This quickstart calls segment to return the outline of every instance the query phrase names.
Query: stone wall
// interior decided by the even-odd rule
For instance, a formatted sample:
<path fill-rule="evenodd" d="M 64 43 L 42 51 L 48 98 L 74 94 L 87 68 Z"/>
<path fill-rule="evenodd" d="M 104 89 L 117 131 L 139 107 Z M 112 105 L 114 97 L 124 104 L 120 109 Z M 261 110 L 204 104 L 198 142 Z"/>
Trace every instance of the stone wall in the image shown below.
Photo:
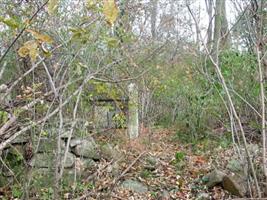
<path fill-rule="evenodd" d="M 53 177 L 55 166 L 55 159 L 56 141 L 51 137 L 40 137 L 33 141 L 33 144 L 31 144 L 33 156 L 28 160 L 26 159 L 30 138 L 28 133 L 15 139 L 10 146 L 2 151 L 1 156 L 8 166 L 1 164 L 0 187 L 8 183 L 12 183 L 16 178 L 21 180 L 25 178 L 23 175 L 26 168 L 31 169 L 33 178 L 36 178 L 36 182 L 41 185 L 53 184 Z M 94 171 L 95 171 L 99 160 L 103 158 L 108 160 L 113 159 L 118 159 L 121 155 L 119 151 L 115 147 L 108 143 L 106 144 L 97 144 L 93 137 L 90 136 L 84 137 L 73 136 L 70 141 L 69 147 L 67 149 L 68 133 L 67 131 L 61 138 L 61 146 L 60 159 L 61 163 L 64 167 L 64 180 L 71 183 L 75 180 L 82 178 Z M 63 164 L 65 152 L 66 152 L 66 159 L 64 164 Z"/>

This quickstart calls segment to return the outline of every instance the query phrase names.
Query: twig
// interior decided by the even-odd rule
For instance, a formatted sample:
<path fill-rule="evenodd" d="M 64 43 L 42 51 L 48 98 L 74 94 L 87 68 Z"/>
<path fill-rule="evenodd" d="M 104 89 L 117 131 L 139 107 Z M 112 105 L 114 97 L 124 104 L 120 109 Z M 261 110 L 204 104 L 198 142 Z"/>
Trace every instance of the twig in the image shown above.
<path fill-rule="evenodd" d="M 39 99 L 37 99 L 24 106 L 20 108 L 20 109 L 19 113 L 15 114 L 17 115 L 12 115 L 12 116 L 0 129 L 0 136 L 4 135 L 6 130 L 10 128 L 13 124 L 14 123 L 16 122 L 18 115 L 23 112 L 28 110 L 38 103 L 42 101 Z"/>
<path fill-rule="evenodd" d="M 1 57 L 0 60 L 0 65 L 1 63 L 4 59 L 5 57 L 16 42 L 22 35 L 28 26 L 29 25 L 25 25 L 23 29 L 21 30 L 17 36 L 9 46 L 5 52 Z M 29 20 L 29 24 L 30 24 L 40 11 L 48 2 L 50 0 L 47 0 L 43 5 L 42 3 L 42 7 L 41 5 L 38 9 L 32 16 Z"/>
<path fill-rule="evenodd" d="M 39 59 L 42 60 L 42 64 L 44 67 L 48 77 L 51 87 L 54 93 L 56 99 L 58 96 L 58 91 L 57 93 L 56 88 L 52 78 L 48 69 L 44 61 L 45 60 L 40 57 L 42 56 L 39 56 Z"/>
<path fill-rule="evenodd" d="M 96 175 L 100 172 L 101 172 L 107 168 L 113 161 L 113 158 L 111 161 L 106 164 L 100 169 L 95 172 L 91 175 L 86 178 L 85 181 L 88 181 L 94 178 L 95 176 L 96 178 Z"/>
<path fill-rule="evenodd" d="M 2 67 L 1 71 L 0 72 L 0 80 L 1 80 L 7 65 L 7 63 L 5 62 Z"/>
<path fill-rule="evenodd" d="M 143 151 L 129 166 L 119 175 L 121 176 L 119 176 L 113 180 L 112 184 L 113 186 L 114 187 L 117 182 L 123 177 L 125 176 L 125 175 L 133 166 L 146 152 L 147 151 Z"/>
<path fill-rule="evenodd" d="M 219 65 L 217 61 L 219 61 L 216 59 L 215 61 L 214 59 L 210 53 L 210 52 L 205 43 L 200 33 L 201 40 L 203 44 L 205 50 L 208 55 L 210 60 L 214 66 L 216 71 L 217 75 L 221 81 L 222 86 L 226 94 L 226 96 L 228 100 L 229 105 L 232 111 L 233 115 L 237 121 L 237 123 L 240 128 L 240 130 L 242 138 L 244 145 L 245 150 L 247 157 L 248 162 L 250 167 L 251 167 L 252 175 L 255 182 L 257 193 L 258 197 L 261 197 L 261 191 L 258 182 L 257 176 L 255 170 L 250 154 L 249 150 L 248 152 L 247 142 L 243 126 L 237 112 L 233 101 L 231 96 L 227 85 L 224 77 L 222 73 Z M 187 7 L 190 13 L 198 28 L 198 32 L 200 29 L 196 19 L 189 5 L 187 3 Z"/>

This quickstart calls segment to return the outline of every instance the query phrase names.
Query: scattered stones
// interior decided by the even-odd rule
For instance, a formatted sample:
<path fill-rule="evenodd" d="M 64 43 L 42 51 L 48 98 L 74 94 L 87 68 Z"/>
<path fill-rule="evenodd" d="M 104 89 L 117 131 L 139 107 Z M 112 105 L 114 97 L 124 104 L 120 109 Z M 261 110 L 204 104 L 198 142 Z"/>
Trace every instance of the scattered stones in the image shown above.
<path fill-rule="evenodd" d="M 130 180 L 125 180 L 121 185 L 123 188 L 128 189 L 134 192 L 140 193 L 144 193 L 148 192 L 148 190 L 147 186 L 142 183 L 141 183 L 138 181 L 133 180 L 129 179 Z"/>

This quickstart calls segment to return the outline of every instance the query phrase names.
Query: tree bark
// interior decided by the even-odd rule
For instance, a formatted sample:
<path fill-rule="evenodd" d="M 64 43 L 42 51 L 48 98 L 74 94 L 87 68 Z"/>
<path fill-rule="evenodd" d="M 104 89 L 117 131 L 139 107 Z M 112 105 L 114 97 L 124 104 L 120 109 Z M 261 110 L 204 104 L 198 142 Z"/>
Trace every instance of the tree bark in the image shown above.
<path fill-rule="evenodd" d="M 209 23 L 207 33 L 207 45 L 209 48 L 210 50 L 212 42 L 212 37 L 213 21 L 213 0 L 206 0 L 206 8 L 208 15 L 209 19 Z"/>
<path fill-rule="evenodd" d="M 151 34 L 153 39 L 157 38 L 156 22 L 157 20 L 157 14 L 158 0 L 151 0 Z"/>
<path fill-rule="evenodd" d="M 215 9 L 215 17 L 214 28 L 213 39 L 214 39 L 212 52 L 213 56 L 214 59 L 215 57 L 215 61 L 218 62 L 218 51 L 222 49 L 226 49 L 230 48 L 230 34 L 228 28 L 228 24 L 226 16 L 226 13 L 225 0 L 216 0 Z"/>

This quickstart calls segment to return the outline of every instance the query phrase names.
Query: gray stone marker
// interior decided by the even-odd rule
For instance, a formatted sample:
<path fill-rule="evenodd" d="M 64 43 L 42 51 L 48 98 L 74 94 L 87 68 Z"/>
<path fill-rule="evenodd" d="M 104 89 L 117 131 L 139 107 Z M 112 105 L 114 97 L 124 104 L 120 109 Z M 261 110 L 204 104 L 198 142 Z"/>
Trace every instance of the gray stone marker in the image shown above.
<path fill-rule="evenodd" d="M 138 111 L 138 91 L 137 86 L 133 83 L 132 83 L 128 85 L 129 99 L 128 121 L 128 134 L 130 139 L 133 139 L 138 137 L 139 135 L 139 128 Z"/>

